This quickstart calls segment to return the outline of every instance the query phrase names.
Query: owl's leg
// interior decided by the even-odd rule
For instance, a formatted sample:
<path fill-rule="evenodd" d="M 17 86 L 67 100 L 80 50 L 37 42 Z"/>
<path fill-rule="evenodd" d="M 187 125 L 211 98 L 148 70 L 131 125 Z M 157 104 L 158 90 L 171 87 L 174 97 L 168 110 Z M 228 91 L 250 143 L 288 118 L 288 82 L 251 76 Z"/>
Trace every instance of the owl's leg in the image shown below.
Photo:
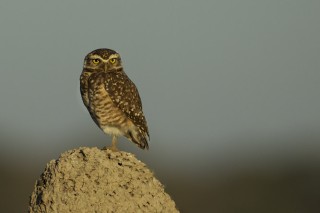
<path fill-rule="evenodd" d="M 115 152 L 119 151 L 117 147 L 116 148 L 117 140 L 117 136 L 116 135 L 112 135 L 112 145 L 110 146 L 106 146 L 101 149 L 103 150 L 107 150 L 108 149 L 114 152 Z"/>
<path fill-rule="evenodd" d="M 109 148 L 113 151 L 118 151 L 118 148 L 116 147 L 117 141 L 117 136 L 116 135 L 112 135 L 112 146 Z"/>

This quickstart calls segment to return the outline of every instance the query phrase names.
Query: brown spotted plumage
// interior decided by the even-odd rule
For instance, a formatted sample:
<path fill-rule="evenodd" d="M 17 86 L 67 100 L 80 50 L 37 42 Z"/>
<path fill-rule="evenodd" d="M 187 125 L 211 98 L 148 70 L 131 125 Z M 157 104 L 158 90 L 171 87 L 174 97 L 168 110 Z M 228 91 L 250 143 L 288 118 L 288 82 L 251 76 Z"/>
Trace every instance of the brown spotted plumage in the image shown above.
<path fill-rule="evenodd" d="M 97 49 L 88 54 L 84 60 L 84 64 L 82 73 L 80 77 L 80 88 L 82 99 L 90 114 L 95 123 L 107 134 L 112 135 L 112 145 L 111 149 L 116 150 L 117 137 L 123 135 L 143 149 L 148 149 L 148 143 L 147 141 L 149 137 L 147 123 L 142 110 L 141 100 L 137 89 L 135 85 L 128 77 L 123 70 L 120 55 L 113 50 L 107 49 Z"/>

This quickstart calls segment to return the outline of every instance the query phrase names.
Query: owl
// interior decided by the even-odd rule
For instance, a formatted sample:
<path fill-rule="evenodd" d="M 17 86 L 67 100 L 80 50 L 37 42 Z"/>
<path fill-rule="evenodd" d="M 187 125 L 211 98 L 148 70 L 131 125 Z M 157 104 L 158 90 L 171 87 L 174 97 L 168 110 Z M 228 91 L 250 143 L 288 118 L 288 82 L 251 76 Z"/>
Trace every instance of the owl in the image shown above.
<path fill-rule="evenodd" d="M 142 110 L 142 103 L 137 89 L 134 83 L 129 78 L 124 71 L 120 55 L 116 51 L 109 49 L 98 49 L 88 53 L 84 60 L 83 70 L 80 77 L 80 90 L 83 102 L 90 114 L 92 119 L 103 132 L 112 136 L 112 146 L 108 147 L 115 152 L 117 149 L 116 144 L 119 136 L 124 136 L 134 143 L 142 149 L 148 149 L 149 132 L 146 120 Z"/>

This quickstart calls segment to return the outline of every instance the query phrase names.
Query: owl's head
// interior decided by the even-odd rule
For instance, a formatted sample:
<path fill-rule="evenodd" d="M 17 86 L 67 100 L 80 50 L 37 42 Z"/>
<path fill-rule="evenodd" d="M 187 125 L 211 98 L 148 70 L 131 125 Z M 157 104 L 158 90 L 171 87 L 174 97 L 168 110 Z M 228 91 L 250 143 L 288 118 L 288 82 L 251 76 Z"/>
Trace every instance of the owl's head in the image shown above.
<path fill-rule="evenodd" d="M 85 57 L 84 62 L 83 68 L 94 72 L 105 72 L 122 70 L 121 58 L 119 54 L 115 51 L 110 49 L 102 48 L 104 49 L 97 49 L 91 52 Z"/>

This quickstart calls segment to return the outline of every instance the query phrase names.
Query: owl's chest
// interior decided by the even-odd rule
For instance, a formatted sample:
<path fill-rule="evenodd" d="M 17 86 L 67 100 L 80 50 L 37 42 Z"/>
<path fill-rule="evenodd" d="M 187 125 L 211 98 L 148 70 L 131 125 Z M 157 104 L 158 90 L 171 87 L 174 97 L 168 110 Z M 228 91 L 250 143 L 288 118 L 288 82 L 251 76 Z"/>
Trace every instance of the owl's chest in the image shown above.
<path fill-rule="evenodd" d="M 90 107 L 94 110 L 106 110 L 110 109 L 115 108 L 115 106 L 112 101 L 109 95 L 106 91 L 103 85 L 96 85 L 91 89 L 89 91 Z"/>
<path fill-rule="evenodd" d="M 102 128 L 109 126 L 118 126 L 126 122 L 126 118 L 123 112 L 114 104 L 106 90 L 104 84 L 97 82 L 89 88 L 89 107 L 91 112 L 91 116 L 97 121 L 99 126 Z"/>

